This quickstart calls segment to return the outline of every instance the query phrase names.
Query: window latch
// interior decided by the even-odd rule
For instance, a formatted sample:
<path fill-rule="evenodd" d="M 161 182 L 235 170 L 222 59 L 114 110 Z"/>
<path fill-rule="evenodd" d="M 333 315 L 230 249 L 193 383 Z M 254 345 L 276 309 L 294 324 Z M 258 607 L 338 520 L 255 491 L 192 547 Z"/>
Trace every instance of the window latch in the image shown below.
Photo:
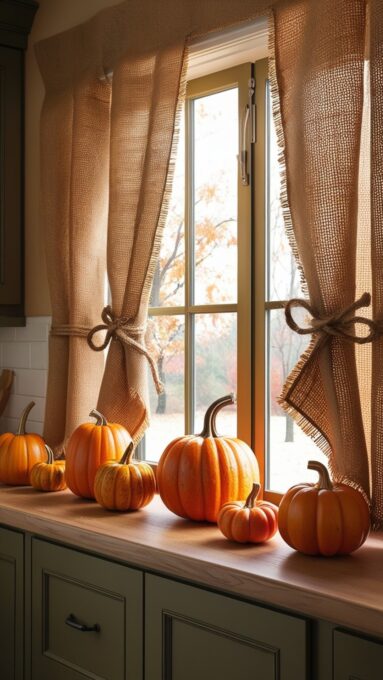
<path fill-rule="evenodd" d="M 242 122 L 242 126 L 240 142 L 240 162 L 241 182 L 243 186 L 248 186 L 250 181 L 250 171 L 248 165 L 249 154 L 247 145 L 255 142 L 255 106 L 254 102 L 255 84 L 255 78 L 249 78 L 248 97 L 248 102 L 245 107 Z M 249 123 L 250 125 L 250 136 L 249 133 Z"/>

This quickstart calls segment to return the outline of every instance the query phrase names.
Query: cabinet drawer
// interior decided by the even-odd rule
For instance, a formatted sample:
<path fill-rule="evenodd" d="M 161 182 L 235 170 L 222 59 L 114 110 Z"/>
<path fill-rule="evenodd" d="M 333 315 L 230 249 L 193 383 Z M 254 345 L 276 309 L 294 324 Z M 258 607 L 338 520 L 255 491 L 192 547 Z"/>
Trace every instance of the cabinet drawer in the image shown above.
<path fill-rule="evenodd" d="M 40 680 L 90 678 L 100 680 L 139 680 L 142 676 L 142 615 L 143 593 L 142 575 L 139 571 L 36 539 L 33 543 L 32 564 L 32 610 L 33 614 L 32 629 L 32 657 L 33 677 Z"/>
<path fill-rule="evenodd" d="M 23 660 L 24 656 L 23 649 L 24 642 L 23 625 L 24 603 L 24 589 L 23 580 L 24 568 L 23 564 L 24 554 L 24 540 L 23 535 L 16 532 L 0 528 L 0 666 L 0 674 L 1 680 L 23 680 Z"/>
<path fill-rule="evenodd" d="M 307 680 L 307 622 L 303 619 L 193 587 L 154 576 L 146 576 L 146 680 L 161 680 L 166 677 L 175 680 L 231 680 L 239 678 L 258 678 L 262 680 Z"/>
<path fill-rule="evenodd" d="M 366 639 L 353 634 L 343 632 L 335 629 L 333 643 L 334 665 L 334 680 L 381 680 L 383 676 L 383 643 L 381 643 Z"/>

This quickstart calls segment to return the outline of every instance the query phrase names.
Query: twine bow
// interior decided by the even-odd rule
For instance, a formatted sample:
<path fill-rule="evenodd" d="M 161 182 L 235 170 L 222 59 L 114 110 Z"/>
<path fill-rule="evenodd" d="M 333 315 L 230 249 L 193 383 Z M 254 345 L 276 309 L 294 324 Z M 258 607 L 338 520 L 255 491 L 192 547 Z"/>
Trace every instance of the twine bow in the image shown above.
<path fill-rule="evenodd" d="M 374 320 L 361 316 L 354 316 L 354 312 L 360 308 L 369 306 L 371 301 L 371 297 L 369 293 L 364 293 L 360 298 L 338 313 L 325 318 L 318 317 L 310 303 L 303 299 L 294 298 L 287 302 L 285 306 L 285 316 L 287 324 L 291 329 L 301 335 L 321 332 L 329 335 L 341 337 L 358 344 L 364 344 L 370 342 L 376 338 L 379 332 L 378 326 Z M 304 327 L 299 326 L 294 320 L 292 316 L 292 309 L 296 307 L 302 307 L 308 311 L 312 316 L 311 325 Z M 368 327 L 369 331 L 367 335 L 363 336 L 359 336 L 355 334 L 354 329 L 355 324 L 362 324 Z"/>
<path fill-rule="evenodd" d="M 149 364 L 158 395 L 163 391 L 163 385 L 160 380 L 155 362 L 153 358 L 145 346 L 133 338 L 142 334 L 145 330 L 145 326 L 134 325 L 127 317 L 117 317 L 109 305 L 103 309 L 101 316 L 103 323 L 96 326 L 87 333 L 87 341 L 90 348 L 95 351 L 102 351 L 107 347 L 112 338 L 117 339 L 121 342 L 146 358 Z M 101 345 L 96 345 L 93 340 L 93 336 L 99 332 L 99 331 L 107 331 L 104 340 Z"/>

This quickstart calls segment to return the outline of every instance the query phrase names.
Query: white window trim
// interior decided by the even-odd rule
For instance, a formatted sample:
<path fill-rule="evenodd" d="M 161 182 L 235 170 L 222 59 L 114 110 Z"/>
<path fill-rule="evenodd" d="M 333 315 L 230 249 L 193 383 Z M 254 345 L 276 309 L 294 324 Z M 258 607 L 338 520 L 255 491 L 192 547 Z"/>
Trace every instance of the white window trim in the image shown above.
<path fill-rule="evenodd" d="M 268 56 L 268 22 L 267 17 L 261 17 L 254 21 L 224 31 L 216 32 L 194 42 L 189 46 L 189 60 L 187 74 L 187 80 L 191 80 L 247 62 L 254 62 Z"/>

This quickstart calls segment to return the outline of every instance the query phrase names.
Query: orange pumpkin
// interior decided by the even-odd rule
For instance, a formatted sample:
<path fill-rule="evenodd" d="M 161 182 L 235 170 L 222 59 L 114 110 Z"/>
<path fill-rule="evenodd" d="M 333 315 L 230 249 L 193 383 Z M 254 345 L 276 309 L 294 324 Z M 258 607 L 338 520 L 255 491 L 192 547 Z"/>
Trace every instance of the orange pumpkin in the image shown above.
<path fill-rule="evenodd" d="M 259 543 L 266 542 L 274 536 L 278 527 L 278 507 L 269 502 L 257 499 L 261 487 L 259 483 L 254 483 L 251 491 L 243 506 L 243 502 L 236 502 L 226 503 L 220 510 L 218 517 L 218 526 L 225 537 L 231 540 L 242 543 Z"/>
<path fill-rule="evenodd" d="M 67 487 L 65 480 L 65 459 L 55 460 L 52 449 L 47 445 L 45 445 L 47 456 L 47 461 L 38 463 L 31 469 L 30 480 L 31 486 L 37 490 L 49 492 L 54 491 L 60 491 L 66 489 Z"/>
<path fill-rule="evenodd" d="M 96 418 L 96 423 L 83 423 L 71 434 L 66 450 L 66 463 L 65 474 L 67 486 L 74 494 L 86 498 L 94 498 L 94 482 L 97 470 L 103 463 L 109 460 L 119 460 L 131 440 L 129 433 L 122 425 L 114 423 L 108 423 L 103 415 L 94 409 L 89 416 Z"/>
<path fill-rule="evenodd" d="M 348 485 L 332 483 L 326 467 L 318 461 L 311 461 L 307 464 L 309 469 L 316 470 L 319 474 L 319 480 L 317 484 L 304 484 L 293 486 L 283 497 L 279 507 L 279 530 L 282 537 L 291 547 L 305 554 L 329 556 L 347 554 L 351 553 L 360 547 L 367 538 L 370 527 L 370 518 L 368 504 L 360 492 Z"/>
<path fill-rule="evenodd" d="M 18 428 L 16 434 L 8 433 L 0 435 L 0 482 L 5 484 L 14 485 L 30 485 L 30 474 L 31 470 L 35 464 L 46 459 L 46 453 L 45 444 L 43 438 L 37 434 L 31 433 L 26 433 L 25 429 L 28 416 L 35 403 L 32 401 L 26 407 L 21 415 Z"/>
<path fill-rule="evenodd" d="M 246 498 L 250 491 L 254 480 L 259 480 L 259 470 L 256 458 L 251 449 L 244 442 L 237 438 L 218 436 L 215 427 L 216 414 L 225 406 L 235 402 L 232 394 L 214 402 L 207 410 L 201 434 L 185 436 L 173 440 L 163 452 L 157 468 L 157 482 L 161 498 L 167 507 L 177 515 L 197 521 L 216 522 L 219 510 L 224 503 Z"/>
<path fill-rule="evenodd" d="M 94 486 L 95 496 L 98 503 L 106 509 L 119 511 L 136 510 L 145 506 L 152 500 L 156 490 L 156 480 L 152 467 L 147 463 L 132 460 L 134 446 L 131 442 L 119 462 L 108 462 L 101 465 L 96 474 Z"/>

